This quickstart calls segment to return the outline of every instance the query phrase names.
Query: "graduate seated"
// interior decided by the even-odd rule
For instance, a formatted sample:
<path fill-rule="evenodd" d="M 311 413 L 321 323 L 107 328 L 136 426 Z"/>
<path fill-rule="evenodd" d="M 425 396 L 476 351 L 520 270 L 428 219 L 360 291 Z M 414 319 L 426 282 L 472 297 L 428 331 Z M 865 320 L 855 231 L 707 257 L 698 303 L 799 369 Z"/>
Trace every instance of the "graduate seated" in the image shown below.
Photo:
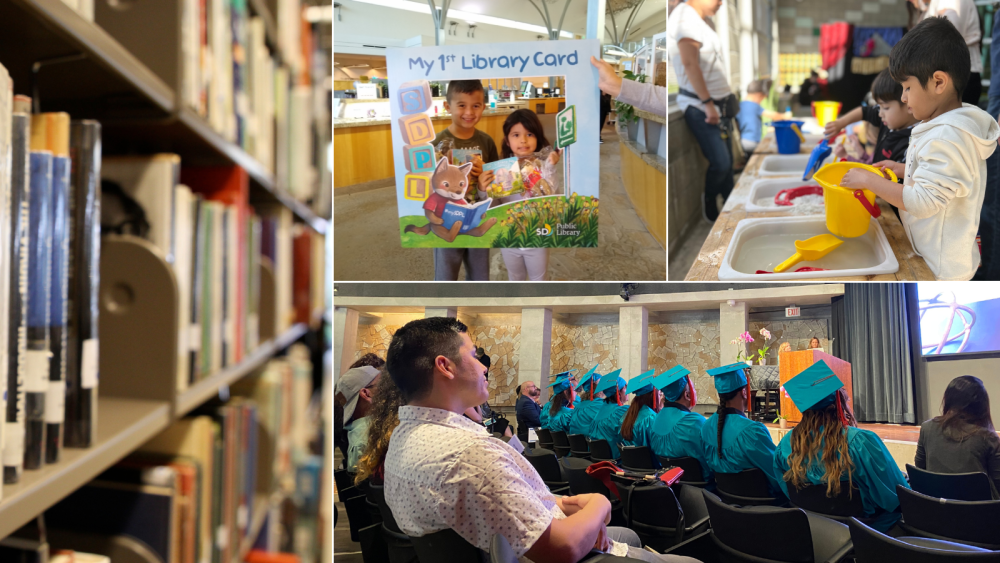
<path fill-rule="evenodd" d="M 576 398 L 576 394 L 572 383 L 568 376 L 559 375 L 553 383 L 548 386 L 552 389 L 552 398 L 548 411 L 547 430 L 567 432 L 575 411 L 574 404 Z"/>
<path fill-rule="evenodd" d="M 654 455 L 671 458 L 691 457 L 697 460 L 702 467 L 703 479 L 707 482 L 711 482 L 713 473 L 706 460 L 705 448 L 702 439 L 702 430 L 707 420 L 700 414 L 690 411 L 697 403 L 697 396 L 689 370 L 681 364 L 656 377 L 653 381 L 653 385 L 662 391 L 665 403 L 653 422 L 650 432 L 649 442 Z"/>
<path fill-rule="evenodd" d="M 782 498 L 781 473 L 775 471 L 773 462 L 775 447 L 767 429 L 761 422 L 749 420 L 746 415 L 749 393 L 749 386 L 745 372 L 748 367 L 746 363 L 740 362 L 708 370 L 709 374 L 713 376 L 720 403 L 717 412 L 710 417 L 702 428 L 701 435 L 705 450 L 705 461 L 713 472 L 731 474 L 754 468 L 761 470 L 767 478 L 771 495 L 775 498 Z"/>
<path fill-rule="evenodd" d="M 539 417 L 540 421 L 540 425 L 542 428 L 549 429 L 549 412 L 552 405 L 552 401 L 554 397 L 550 395 L 549 400 L 542 406 Z M 556 374 L 555 379 L 557 381 L 560 379 L 569 379 L 569 375 L 576 370 L 572 370 Z"/>
<path fill-rule="evenodd" d="M 633 378 L 629 383 L 627 390 L 628 394 L 634 394 L 631 404 L 623 419 L 620 434 L 622 444 L 626 446 L 645 446 L 650 447 L 650 434 L 652 425 L 662 404 L 660 391 L 653 386 L 652 381 L 654 370 L 650 370 Z M 658 468 L 658 463 L 653 465 Z"/>
<path fill-rule="evenodd" d="M 783 475 L 781 485 L 786 494 L 790 487 L 801 488 L 810 485 L 826 485 L 828 498 L 839 494 L 842 487 L 855 487 L 859 490 L 866 518 L 871 519 L 871 527 L 885 534 L 901 517 L 896 489 L 896 485 L 909 486 L 881 439 L 873 431 L 858 429 L 841 381 L 822 359 L 785 383 L 784 389 L 802 414 L 802 420 L 779 443 L 774 459 L 775 472 Z"/>
<path fill-rule="evenodd" d="M 577 397 L 582 400 L 574 407 L 574 413 L 569 424 L 568 435 L 580 434 L 586 436 L 603 404 L 604 394 L 596 391 L 601 375 L 595 371 L 600 366 L 596 365 L 581 378 L 576 390 Z"/>
<path fill-rule="evenodd" d="M 588 436 L 591 440 L 601 439 L 606 440 L 612 453 L 612 457 L 616 459 L 620 457 L 619 443 L 621 424 L 629 407 L 625 404 L 627 396 L 627 382 L 620 376 L 621 368 L 602 377 L 597 387 L 597 391 L 604 394 L 606 398 L 589 431 Z"/>

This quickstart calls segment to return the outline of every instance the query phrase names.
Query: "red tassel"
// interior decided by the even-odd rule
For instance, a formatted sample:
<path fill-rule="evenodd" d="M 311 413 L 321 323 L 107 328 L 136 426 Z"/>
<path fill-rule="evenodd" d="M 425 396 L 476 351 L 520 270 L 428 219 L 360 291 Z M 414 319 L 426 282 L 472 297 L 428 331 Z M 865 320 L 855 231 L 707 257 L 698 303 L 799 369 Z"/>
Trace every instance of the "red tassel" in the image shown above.
<path fill-rule="evenodd" d="M 842 404 L 841 398 L 838 392 L 838 395 L 835 400 L 838 417 L 844 427 L 848 427 L 848 423 L 845 416 Z"/>
<path fill-rule="evenodd" d="M 616 401 L 618 406 L 622 406 L 621 398 L 620 396 L 619 389 L 616 385 Z"/>

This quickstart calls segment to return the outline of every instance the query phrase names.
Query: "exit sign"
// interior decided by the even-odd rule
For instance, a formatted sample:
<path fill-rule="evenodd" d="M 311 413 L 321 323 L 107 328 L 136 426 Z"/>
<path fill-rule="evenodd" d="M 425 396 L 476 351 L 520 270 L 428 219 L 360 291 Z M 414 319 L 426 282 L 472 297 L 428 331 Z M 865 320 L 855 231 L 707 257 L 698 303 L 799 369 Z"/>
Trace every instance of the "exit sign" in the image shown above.
<path fill-rule="evenodd" d="M 800 317 L 801 311 L 799 307 L 795 306 L 786 307 L 786 317 Z"/>

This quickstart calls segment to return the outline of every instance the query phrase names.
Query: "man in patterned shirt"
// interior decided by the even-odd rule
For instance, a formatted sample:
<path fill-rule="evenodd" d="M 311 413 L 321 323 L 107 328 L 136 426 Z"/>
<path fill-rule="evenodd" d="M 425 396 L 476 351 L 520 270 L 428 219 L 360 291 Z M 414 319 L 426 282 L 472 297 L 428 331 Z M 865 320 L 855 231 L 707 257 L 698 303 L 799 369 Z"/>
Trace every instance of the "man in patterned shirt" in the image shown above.
<path fill-rule="evenodd" d="M 531 464 L 506 443 L 491 436 L 484 428 L 461 416 L 467 408 L 483 403 L 488 395 L 484 366 L 479 362 L 465 325 L 453 318 L 430 318 L 412 321 L 394 333 L 387 355 L 387 370 L 407 401 L 399 411 L 400 423 L 392 433 L 385 461 L 385 498 L 402 532 L 417 537 L 450 528 L 479 549 L 487 551 L 493 534 L 503 534 L 521 560 L 537 563 L 561 562 L 576 563 L 594 549 L 647 561 L 695 561 L 689 558 L 659 555 L 641 549 L 637 534 L 625 528 L 606 528 L 610 518 L 610 502 L 598 494 L 558 498 L 551 494 Z"/>

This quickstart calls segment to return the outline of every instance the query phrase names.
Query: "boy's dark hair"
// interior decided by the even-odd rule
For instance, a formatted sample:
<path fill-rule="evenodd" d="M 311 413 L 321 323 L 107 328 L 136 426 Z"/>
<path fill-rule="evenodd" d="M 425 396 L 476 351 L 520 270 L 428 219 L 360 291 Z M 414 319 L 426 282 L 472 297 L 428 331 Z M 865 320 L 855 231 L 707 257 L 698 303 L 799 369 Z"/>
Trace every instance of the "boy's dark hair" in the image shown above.
<path fill-rule="evenodd" d="M 434 317 L 411 321 L 396 331 L 391 341 L 387 352 L 386 365 L 388 372 L 407 401 L 421 398 L 431 391 L 435 358 L 440 355 L 457 362 L 462 341 L 458 333 L 467 333 L 467 326 L 456 319 L 445 317 Z"/>
<path fill-rule="evenodd" d="M 888 68 L 885 68 L 877 75 L 872 84 L 871 91 L 873 97 L 876 102 L 885 102 L 896 101 L 901 103 L 902 90 L 902 85 L 894 80 L 891 75 Z"/>
<path fill-rule="evenodd" d="M 528 109 L 518 109 L 509 115 L 506 119 L 503 125 L 503 138 L 501 148 L 501 158 L 505 159 L 514 156 L 508 142 L 508 138 L 510 131 L 515 125 L 520 124 L 529 132 L 533 134 L 536 138 L 536 151 L 540 150 L 545 147 L 550 146 L 549 141 L 545 137 L 543 128 L 540 121 L 535 113 Z"/>
<path fill-rule="evenodd" d="M 460 93 L 467 94 L 471 94 L 477 92 L 481 92 L 483 95 L 483 102 L 485 105 L 486 97 L 486 93 L 480 80 L 454 80 L 449 82 L 446 94 L 446 99 L 450 104 L 453 96 Z"/>
<path fill-rule="evenodd" d="M 968 47 L 962 35 L 952 23 L 943 17 L 933 17 L 924 20 L 904 35 L 900 41 L 891 49 L 889 68 L 892 79 L 901 83 L 911 76 L 917 78 L 922 87 L 926 88 L 927 83 L 937 70 L 947 73 L 955 85 L 956 95 L 960 99 L 969 79 L 971 64 Z"/>

